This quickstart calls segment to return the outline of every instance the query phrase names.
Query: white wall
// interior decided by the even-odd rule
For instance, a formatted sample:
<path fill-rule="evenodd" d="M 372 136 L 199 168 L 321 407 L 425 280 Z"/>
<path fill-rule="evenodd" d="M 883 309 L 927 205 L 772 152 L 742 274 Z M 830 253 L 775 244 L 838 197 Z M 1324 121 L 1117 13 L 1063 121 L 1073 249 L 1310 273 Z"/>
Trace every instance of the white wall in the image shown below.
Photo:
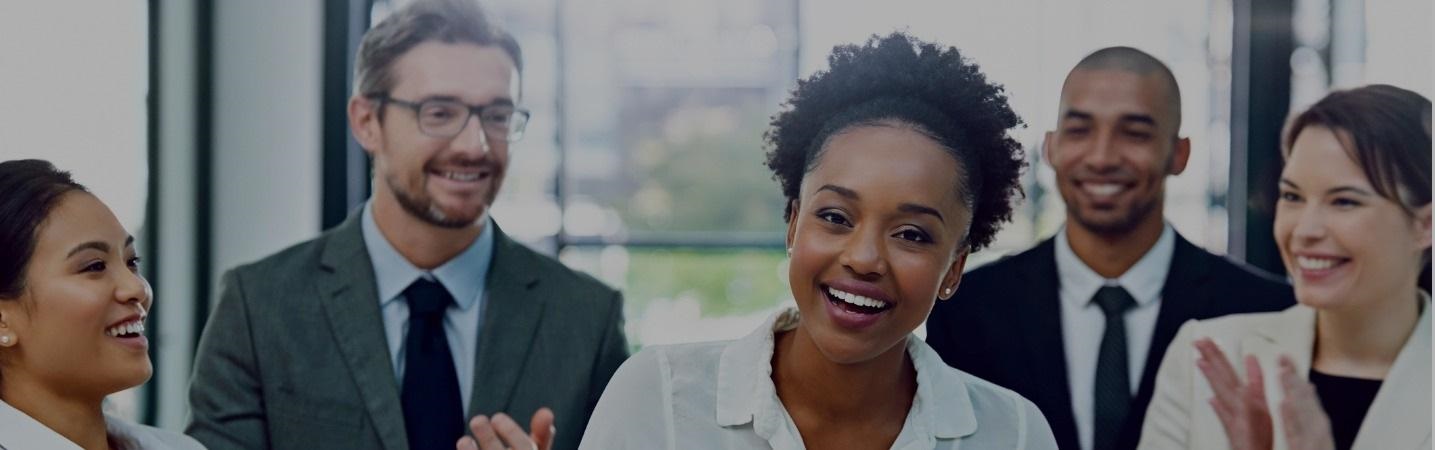
<path fill-rule="evenodd" d="M 215 1 L 217 26 L 215 30 L 213 186 L 214 280 L 217 284 L 223 271 L 257 259 L 316 235 L 320 231 L 321 137 L 322 1 L 256 0 L 258 1 Z"/>
<path fill-rule="evenodd" d="M 146 9 L 143 2 L 88 2 L 64 0 L 39 2 L 0 2 L 0 127 L 0 159 L 44 158 L 72 175 L 109 206 L 130 232 L 139 236 L 138 228 L 144 218 L 146 171 L 146 133 L 145 98 L 147 78 L 147 34 Z"/>
<path fill-rule="evenodd" d="M 1435 34 L 1430 26 L 1435 6 L 1430 0 L 1366 0 L 1366 51 L 1365 84 L 1380 83 L 1390 84 L 1415 91 L 1429 98 L 1435 95 L 1435 73 L 1432 69 L 1432 56 L 1435 52 Z"/>

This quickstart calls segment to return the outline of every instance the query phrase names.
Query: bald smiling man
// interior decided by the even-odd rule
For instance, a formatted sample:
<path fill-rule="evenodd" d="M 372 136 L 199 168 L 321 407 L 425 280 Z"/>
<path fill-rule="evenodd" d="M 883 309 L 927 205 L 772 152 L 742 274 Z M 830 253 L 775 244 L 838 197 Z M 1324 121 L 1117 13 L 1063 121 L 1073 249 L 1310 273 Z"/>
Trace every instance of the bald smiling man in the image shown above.
<path fill-rule="evenodd" d="M 1110 47 L 1088 54 L 1068 75 L 1062 87 L 1057 129 L 1046 133 L 1043 157 L 1056 173 L 1057 187 L 1066 206 L 1066 223 L 1054 236 L 1023 252 L 967 272 L 952 299 L 937 304 L 927 322 L 928 342 L 948 364 L 1013 390 L 1036 403 L 1048 419 L 1061 449 L 1135 449 L 1160 360 L 1182 322 L 1236 313 L 1280 310 L 1295 303 L 1289 286 L 1269 274 L 1204 251 L 1180 236 L 1163 218 L 1165 179 L 1183 172 L 1190 154 L 1190 140 L 1179 136 L 1181 101 L 1176 79 L 1164 64 L 1146 53 L 1127 47 Z"/>

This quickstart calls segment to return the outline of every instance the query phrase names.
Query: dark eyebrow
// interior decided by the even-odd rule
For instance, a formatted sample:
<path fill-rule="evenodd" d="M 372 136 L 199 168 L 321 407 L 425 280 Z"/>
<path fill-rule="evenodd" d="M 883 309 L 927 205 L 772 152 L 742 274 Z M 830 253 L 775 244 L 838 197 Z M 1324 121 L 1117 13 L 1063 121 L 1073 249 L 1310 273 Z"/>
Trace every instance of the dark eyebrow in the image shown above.
<path fill-rule="evenodd" d="M 432 95 L 434 96 L 429 96 L 419 99 L 414 103 L 420 103 L 432 101 L 444 101 L 457 102 L 462 103 L 461 99 L 455 96 L 445 95 Z"/>
<path fill-rule="evenodd" d="M 446 101 L 460 103 L 467 105 L 459 97 L 448 95 L 437 95 L 423 98 L 415 103 L 421 103 L 431 101 Z M 504 97 L 498 97 L 486 104 L 472 106 L 514 106 L 515 104 L 512 99 Z"/>
<path fill-rule="evenodd" d="M 910 203 L 904 203 L 898 206 L 899 211 L 910 213 L 927 214 L 934 216 L 941 222 L 946 223 L 943 217 L 936 209 L 922 205 Z"/>
<path fill-rule="evenodd" d="M 1367 197 L 1376 196 L 1376 194 L 1364 189 L 1352 186 L 1339 186 L 1327 190 L 1325 195 L 1329 195 L 1341 193 L 1350 193 Z M 1282 178 L 1280 183 L 1295 189 L 1300 189 L 1300 187 L 1295 183 L 1287 179 Z"/>
<path fill-rule="evenodd" d="M 830 191 L 847 198 L 855 200 L 859 198 L 858 194 L 854 190 L 834 185 L 828 184 L 818 188 L 817 193 L 826 190 Z"/>
<path fill-rule="evenodd" d="M 1123 122 L 1143 124 L 1151 126 L 1156 126 L 1156 121 L 1152 116 L 1143 114 L 1125 114 L 1121 116 L 1120 121 Z"/>
<path fill-rule="evenodd" d="M 903 212 L 921 214 L 928 214 L 934 216 L 940 221 L 945 223 L 945 219 L 936 209 L 923 205 L 911 203 L 903 203 L 899 205 L 898 210 Z M 855 200 L 859 199 L 859 195 L 853 190 L 835 185 L 828 184 L 821 187 L 816 191 L 831 191 L 839 195 L 849 199 Z"/>
<path fill-rule="evenodd" d="M 1351 193 L 1363 196 L 1375 196 L 1375 194 L 1369 191 L 1359 188 L 1351 186 L 1340 186 L 1327 190 L 1327 195 L 1342 193 Z"/>
<path fill-rule="evenodd" d="M 80 252 L 91 249 L 99 251 L 103 253 L 110 253 L 110 247 L 107 243 L 100 241 L 90 241 L 78 245 L 75 247 L 68 253 L 67 258 L 71 257 Z"/>
<path fill-rule="evenodd" d="M 66 258 L 72 257 L 72 256 L 85 250 L 97 250 L 103 253 L 109 253 L 111 249 L 108 243 L 101 241 L 90 241 L 78 245 L 71 250 L 67 255 Z M 129 247 L 132 245 L 135 239 L 133 235 L 129 235 L 126 240 L 124 246 Z"/>
<path fill-rule="evenodd" d="M 1123 114 L 1119 119 L 1120 122 L 1144 124 L 1151 126 L 1156 126 L 1156 121 L 1151 115 L 1143 114 Z M 1082 120 L 1094 120 L 1094 115 L 1088 112 L 1076 110 L 1067 110 L 1063 116 L 1063 120 L 1069 120 L 1073 119 Z"/>

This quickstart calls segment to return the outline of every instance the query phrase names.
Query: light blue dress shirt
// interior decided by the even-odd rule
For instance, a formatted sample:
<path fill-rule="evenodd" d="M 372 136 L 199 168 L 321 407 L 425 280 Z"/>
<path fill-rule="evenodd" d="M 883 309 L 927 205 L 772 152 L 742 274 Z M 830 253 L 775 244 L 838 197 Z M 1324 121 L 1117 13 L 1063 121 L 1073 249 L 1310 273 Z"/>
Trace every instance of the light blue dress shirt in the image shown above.
<path fill-rule="evenodd" d="M 454 361 L 464 412 L 468 411 L 473 388 L 473 377 L 486 282 L 494 251 L 494 235 L 492 220 L 487 218 L 480 236 L 462 253 L 432 271 L 422 271 L 402 256 L 382 234 L 374 218 L 371 201 L 364 206 L 362 225 L 363 238 L 374 269 L 386 338 L 396 378 L 402 383 L 404 371 L 404 343 L 408 327 L 409 307 L 402 294 L 419 277 L 438 281 L 454 298 L 455 304 L 449 307 L 444 316 L 444 329 Z"/>

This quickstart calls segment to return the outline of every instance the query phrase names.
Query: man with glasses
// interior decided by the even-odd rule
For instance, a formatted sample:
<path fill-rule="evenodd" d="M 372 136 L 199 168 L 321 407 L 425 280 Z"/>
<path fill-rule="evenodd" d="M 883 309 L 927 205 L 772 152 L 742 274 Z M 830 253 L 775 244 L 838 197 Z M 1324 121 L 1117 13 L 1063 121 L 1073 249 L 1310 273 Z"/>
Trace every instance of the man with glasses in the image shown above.
<path fill-rule="evenodd" d="M 628 355 L 622 328 L 622 298 L 617 292 L 507 238 L 488 213 L 508 169 L 510 144 L 521 137 L 530 114 L 519 105 L 521 59 L 516 40 L 490 23 L 471 0 L 418 0 L 407 5 L 366 32 L 356 57 L 355 92 L 347 107 L 352 132 L 373 160 L 373 197 L 345 222 L 316 238 L 225 274 L 221 297 L 199 344 L 190 396 L 193 415 L 187 431 L 211 449 L 439 449 L 576 448 L 589 416 L 612 374 Z"/>

